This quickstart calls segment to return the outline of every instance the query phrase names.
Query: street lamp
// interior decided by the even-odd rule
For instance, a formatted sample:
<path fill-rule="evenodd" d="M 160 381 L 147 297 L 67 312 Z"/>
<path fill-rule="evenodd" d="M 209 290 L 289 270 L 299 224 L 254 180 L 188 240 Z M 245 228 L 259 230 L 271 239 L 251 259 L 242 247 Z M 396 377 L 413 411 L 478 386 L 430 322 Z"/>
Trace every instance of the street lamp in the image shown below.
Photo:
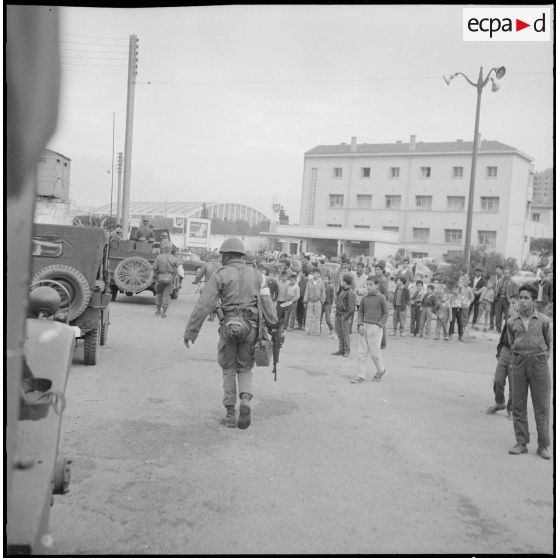
<path fill-rule="evenodd" d="M 471 235 L 474 194 L 476 166 L 476 162 L 478 143 L 478 133 L 480 113 L 481 97 L 482 91 L 489 81 L 491 81 L 491 88 L 493 92 L 499 91 L 500 85 L 495 79 L 499 80 L 504 76 L 506 71 L 504 66 L 491 68 L 486 77 L 487 78 L 483 78 L 483 69 L 481 66 L 477 83 L 472 82 L 465 74 L 460 72 L 454 73 L 447 78 L 443 76 L 444 80 L 448 86 L 453 79 L 459 75 L 465 78 L 468 83 L 477 89 L 477 98 L 475 124 L 471 170 L 469 193 L 467 213 L 466 232 L 464 254 L 464 262 L 467 274 L 469 273 L 470 263 Z M 495 78 L 491 76 L 494 72 Z"/>

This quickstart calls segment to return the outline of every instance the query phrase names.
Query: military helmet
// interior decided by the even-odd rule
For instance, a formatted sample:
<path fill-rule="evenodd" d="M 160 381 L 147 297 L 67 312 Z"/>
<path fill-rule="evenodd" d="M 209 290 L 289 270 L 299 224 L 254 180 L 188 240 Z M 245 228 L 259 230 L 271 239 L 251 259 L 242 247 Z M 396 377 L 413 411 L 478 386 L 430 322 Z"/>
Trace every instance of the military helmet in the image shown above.
<path fill-rule="evenodd" d="M 246 264 L 247 263 L 254 263 L 256 262 L 256 258 L 255 253 L 251 250 L 246 250 L 245 257 Z"/>
<path fill-rule="evenodd" d="M 245 256 L 246 251 L 242 242 L 240 239 L 232 237 L 225 240 L 221 246 L 219 251 L 222 253 L 230 252 L 239 253 Z"/>

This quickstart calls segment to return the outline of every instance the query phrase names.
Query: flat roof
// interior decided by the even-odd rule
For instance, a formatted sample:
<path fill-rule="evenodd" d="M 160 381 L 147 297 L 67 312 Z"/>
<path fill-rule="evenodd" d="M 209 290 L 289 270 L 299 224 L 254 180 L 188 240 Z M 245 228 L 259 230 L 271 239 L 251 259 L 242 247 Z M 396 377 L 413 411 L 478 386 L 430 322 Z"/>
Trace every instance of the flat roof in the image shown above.
<path fill-rule="evenodd" d="M 363 229 L 339 227 L 329 227 L 323 228 L 299 226 L 294 226 L 278 225 L 276 229 L 269 232 L 259 232 L 263 236 L 289 238 L 296 238 L 300 239 L 305 238 L 356 241 L 366 241 L 381 242 L 391 244 L 399 244 L 399 233 L 380 229 Z"/>

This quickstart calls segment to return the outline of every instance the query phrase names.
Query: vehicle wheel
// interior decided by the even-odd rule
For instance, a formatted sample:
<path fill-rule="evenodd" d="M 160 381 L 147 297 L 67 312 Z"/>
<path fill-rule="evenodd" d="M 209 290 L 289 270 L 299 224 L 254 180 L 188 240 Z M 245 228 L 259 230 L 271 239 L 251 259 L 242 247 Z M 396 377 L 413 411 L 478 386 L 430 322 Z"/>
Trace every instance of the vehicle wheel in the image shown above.
<path fill-rule="evenodd" d="M 108 330 L 110 322 L 109 320 L 110 316 L 108 308 L 103 312 L 101 318 L 100 341 L 100 345 L 105 345 L 108 338 Z"/>
<path fill-rule="evenodd" d="M 131 296 L 135 293 L 129 292 L 125 292 L 125 295 L 127 296 Z"/>
<path fill-rule="evenodd" d="M 32 283 L 42 280 L 48 279 L 56 281 L 62 284 L 68 291 L 70 299 L 63 289 L 55 289 L 59 293 L 62 302 L 60 310 L 68 312 L 70 322 L 81 315 L 87 307 L 91 296 L 91 289 L 87 279 L 80 271 L 73 267 L 62 264 L 55 264 L 45 267 L 36 272 L 32 279 Z"/>
<path fill-rule="evenodd" d="M 97 356 L 99 351 L 100 343 L 100 335 L 98 329 L 95 329 L 88 332 L 84 335 L 84 363 L 87 365 L 95 365 L 97 362 Z"/>
<path fill-rule="evenodd" d="M 111 301 L 115 302 L 118 293 L 119 291 L 118 287 L 115 285 L 111 285 Z"/>
<path fill-rule="evenodd" d="M 114 272 L 114 282 L 121 291 L 133 293 L 138 293 L 148 288 L 151 284 L 153 280 L 153 270 L 149 261 L 142 257 L 138 256 L 133 256 L 120 261 Z"/>

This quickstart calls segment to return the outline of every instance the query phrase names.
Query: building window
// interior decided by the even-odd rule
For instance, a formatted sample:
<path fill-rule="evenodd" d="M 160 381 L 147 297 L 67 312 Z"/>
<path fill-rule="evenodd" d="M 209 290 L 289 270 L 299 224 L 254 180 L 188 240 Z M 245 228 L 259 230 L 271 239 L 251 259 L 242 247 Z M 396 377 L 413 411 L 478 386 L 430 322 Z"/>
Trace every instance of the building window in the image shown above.
<path fill-rule="evenodd" d="M 329 197 L 329 207 L 332 208 L 342 208 L 343 206 L 344 199 L 344 195 L 340 194 L 330 194 Z"/>
<path fill-rule="evenodd" d="M 496 213 L 499 211 L 499 197 L 481 197 L 481 211 L 485 212 L 489 212 Z"/>
<path fill-rule="evenodd" d="M 340 224 L 328 224 L 325 226 L 332 228 L 341 228 L 342 225 Z"/>
<path fill-rule="evenodd" d="M 64 167 L 68 167 L 68 163 L 66 162 L 64 162 Z"/>
<path fill-rule="evenodd" d="M 484 246 L 490 246 L 495 247 L 496 243 L 496 239 L 497 233 L 496 231 L 480 231 L 479 229 L 478 234 L 479 245 Z"/>
<path fill-rule="evenodd" d="M 399 178 L 400 174 L 400 167 L 391 167 L 390 170 L 390 177 L 393 178 Z"/>
<path fill-rule="evenodd" d="M 60 159 L 57 158 L 56 160 L 57 164 L 60 164 L 61 160 L 60 162 Z"/>
<path fill-rule="evenodd" d="M 371 174 L 371 168 L 369 167 L 362 167 L 361 170 L 361 178 L 370 178 Z"/>
<path fill-rule="evenodd" d="M 431 210 L 432 208 L 432 196 L 415 196 L 416 202 L 416 209 L 425 210 Z"/>
<path fill-rule="evenodd" d="M 399 195 L 387 195 L 385 196 L 386 204 L 386 209 L 400 209 L 401 205 L 401 196 Z"/>
<path fill-rule="evenodd" d="M 460 244 L 462 240 L 462 230 L 460 229 L 445 229 L 445 243 L 450 244 Z"/>
<path fill-rule="evenodd" d="M 361 229 L 368 229 L 371 227 L 368 225 L 354 225 L 354 228 Z"/>
<path fill-rule="evenodd" d="M 536 222 L 540 222 L 540 213 L 533 213 L 532 216 L 532 221 Z"/>
<path fill-rule="evenodd" d="M 455 211 L 463 211 L 465 206 L 465 196 L 447 196 L 447 209 Z"/>
<path fill-rule="evenodd" d="M 372 195 L 357 195 L 357 207 L 360 209 L 364 209 L 371 208 L 372 204 Z"/>
<path fill-rule="evenodd" d="M 399 227 L 397 226 L 383 226 L 382 229 L 388 231 L 395 232 L 399 233 Z"/>
<path fill-rule="evenodd" d="M 487 177 L 490 178 L 496 178 L 497 176 L 497 167 L 495 166 L 488 166 L 487 169 Z"/>
<path fill-rule="evenodd" d="M 425 242 L 429 242 L 430 229 L 428 228 L 413 228 L 413 239 L 414 241 Z"/>
<path fill-rule="evenodd" d="M 340 167 L 335 167 L 333 170 L 333 174 L 334 178 L 341 178 L 343 173 L 343 169 Z"/>
<path fill-rule="evenodd" d="M 453 178 L 463 178 L 463 167 L 453 167 L 453 169 L 452 174 Z"/>
<path fill-rule="evenodd" d="M 431 176 L 431 167 L 421 167 L 421 177 L 424 178 L 430 178 Z"/>
<path fill-rule="evenodd" d="M 428 257 L 428 253 L 424 252 L 411 252 L 411 257 L 417 259 L 419 259 Z"/>

